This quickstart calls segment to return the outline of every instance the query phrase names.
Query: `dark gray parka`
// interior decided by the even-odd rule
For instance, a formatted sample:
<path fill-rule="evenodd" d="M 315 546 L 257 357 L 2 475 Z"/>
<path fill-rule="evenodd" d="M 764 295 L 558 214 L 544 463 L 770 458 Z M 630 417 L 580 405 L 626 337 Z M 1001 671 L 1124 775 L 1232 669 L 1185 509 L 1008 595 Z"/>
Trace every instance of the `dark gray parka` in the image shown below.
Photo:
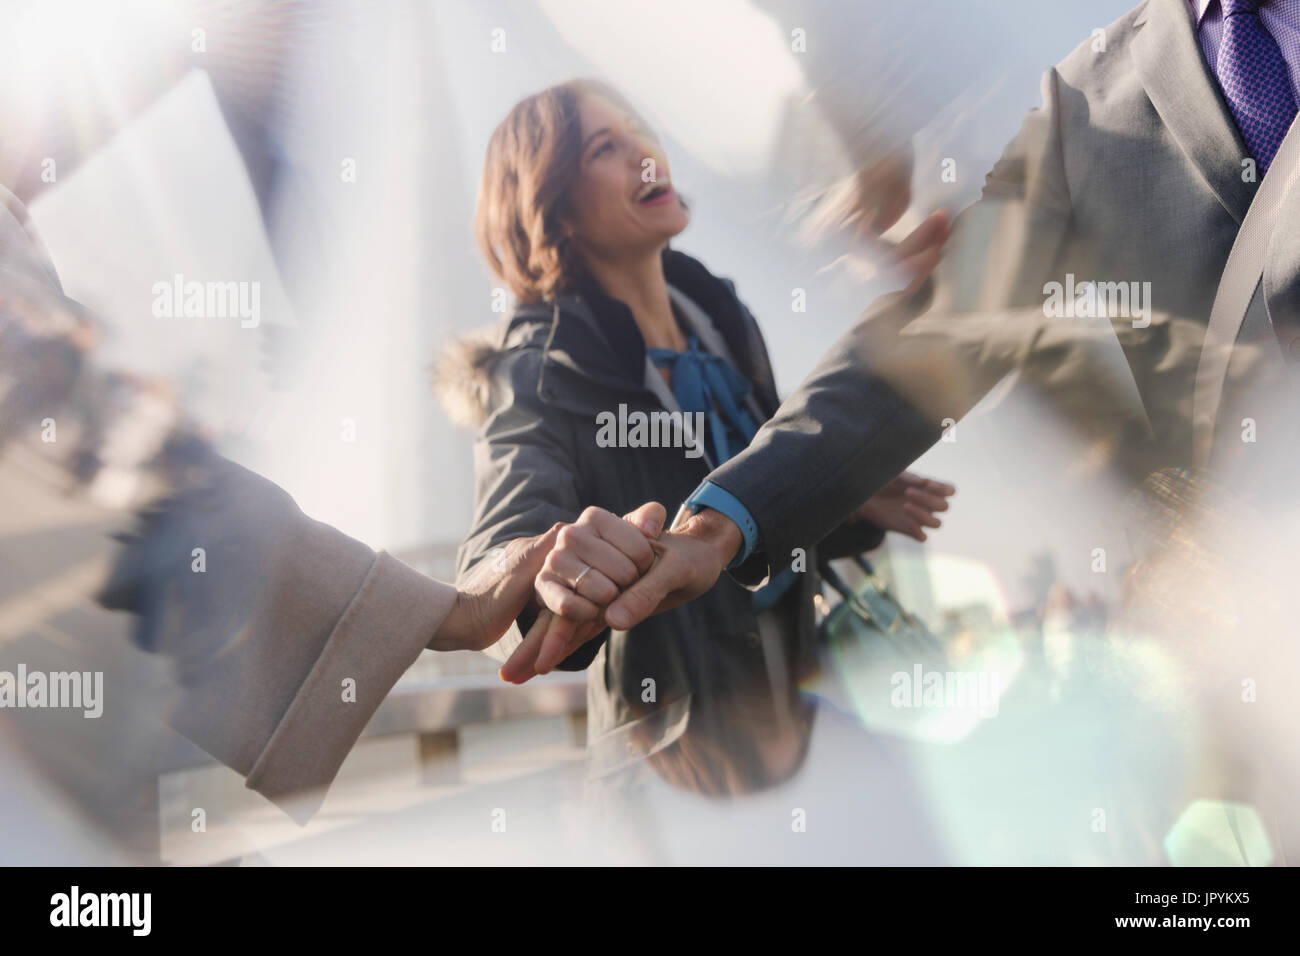
<path fill-rule="evenodd" d="M 704 457 L 688 458 L 682 448 L 602 447 L 597 443 L 597 417 L 601 412 L 665 410 L 647 384 L 645 344 L 628 307 L 588 282 L 554 302 L 520 305 L 498 338 L 465 356 L 457 375 L 472 397 L 481 422 L 475 445 L 476 501 L 472 527 L 459 553 L 458 573 L 463 576 L 494 549 L 518 537 L 542 533 L 557 521 L 573 521 L 591 504 L 621 515 L 652 499 L 664 504 L 670 517 L 710 470 Z M 635 720 L 649 726 L 672 705 L 679 714 L 691 693 L 747 680 L 761 680 L 772 662 L 761 655 L 752 593 L 724 574 L 711 591 L 693 602 L 650 619 L 627 632 L 604 631 L 561 664 L 565 670 L 588 669 L 588 734 L 593 743 Z M 733 282 L 712 275 L 700 262 L 676 250 L 664 249 L 666 280 L 703 309 L 724 341 L 739 371 L 753 386 L 765 421 L 779 404 L 767 351 L 756 321 L 736 295 Z M 815 667 L 813 599 L 820 585 L 813 552 L 802 575 L 773 611 L 780 626 L 789 678 L 796 681 Z M 834 531 L 819 548 L 822 559 L 859 552 L 878 545 L 884 533 L 870 524 L 856 523 Z M 511 651 L 521 637 L 514 633 L 495 649 L 499 657 Z"/>

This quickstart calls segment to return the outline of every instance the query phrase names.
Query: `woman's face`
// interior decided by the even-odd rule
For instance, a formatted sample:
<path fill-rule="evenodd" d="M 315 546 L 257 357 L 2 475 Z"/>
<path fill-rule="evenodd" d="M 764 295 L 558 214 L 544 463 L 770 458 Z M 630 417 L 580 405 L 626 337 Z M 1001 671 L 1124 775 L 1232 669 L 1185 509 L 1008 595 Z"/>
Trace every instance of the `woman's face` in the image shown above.
<path fill-rule="evenodd" d="M 667 160 L 654 136 L 636 117 L 598 95 L 587 94 L 579 102 L 582 141 L 578 175 L 571 188 L 567 225 L 577 248 L 583 255 L 605 260 L 613 260 L 655 252 L 687 226 L 689 217 L 672 187 Z"/>

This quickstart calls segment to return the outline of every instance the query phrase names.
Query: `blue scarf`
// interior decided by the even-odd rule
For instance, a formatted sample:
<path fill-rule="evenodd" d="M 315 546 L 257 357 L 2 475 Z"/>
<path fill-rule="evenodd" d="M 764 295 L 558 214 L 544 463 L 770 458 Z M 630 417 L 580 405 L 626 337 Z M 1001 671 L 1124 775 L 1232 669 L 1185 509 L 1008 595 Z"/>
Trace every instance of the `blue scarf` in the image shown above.
<path fill-rule="evenodd" d="M 683 352 L 660 348 L 648 349 L 647 354 L 656 367 L 670 369 L 673 394 L 684 413 L 705 413 L 715 464 L 720 465 L 745 448 L 758 430 L 758 425 L 743 404 L 751 391 L 751 386 L 724 358 L 701 351 L 696 335 L 688 333 L 688 349 Z"/>
<path fill-rule="evenodd" d="M 647 355 L 656 368 L 669 368 L 673 394 L 682 411 L 688 413 L 704 413 L 715 465 L 720 465 L 746 448 L 760 427 L 744 404 L 752 389 L 751 384 L 722 357 L 701 351 L 696 335 L 687 332 L 688 348 L 682 352 L 661 348 L 647 349 Z M 754 607 L 758 613 L 774 606 L 794 582 L 794 572 L 788 568 L 754 595 Z"/>

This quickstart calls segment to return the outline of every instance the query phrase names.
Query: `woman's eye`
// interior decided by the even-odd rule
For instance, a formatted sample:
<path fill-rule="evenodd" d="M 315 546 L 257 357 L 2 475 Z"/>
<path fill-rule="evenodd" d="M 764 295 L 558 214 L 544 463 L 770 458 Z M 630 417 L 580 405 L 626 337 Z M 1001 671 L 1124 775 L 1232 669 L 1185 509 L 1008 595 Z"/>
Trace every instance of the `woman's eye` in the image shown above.
<path fill-rule="evenodd" d="M 611 141 L 606 141 L 594 151 L 592 155 L 593 159 L 600 156 L 604 153 L 613 149 L 613 145 Z"/>

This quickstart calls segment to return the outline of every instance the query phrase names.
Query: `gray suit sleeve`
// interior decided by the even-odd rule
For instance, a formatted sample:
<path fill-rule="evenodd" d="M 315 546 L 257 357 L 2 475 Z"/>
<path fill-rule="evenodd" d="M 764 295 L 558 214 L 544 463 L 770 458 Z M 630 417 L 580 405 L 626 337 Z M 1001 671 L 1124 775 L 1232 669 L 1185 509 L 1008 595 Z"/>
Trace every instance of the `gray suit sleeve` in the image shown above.
<path fill-rule="evenodd" d="M 736 575 L 750 586 L 790 565 L 793 550 L 815 546 L 851 512 L 914 461 L 942 435 L 945 421 L 960 419 L 1010 368 L 1042 326 L 1042 284 L 1055 262 L 1071 216 L 1057 117 L 1057 75 L 1054 69 L 1043 78 L 1044 107 L 1032 112 L 989 176 L 981 200 L 958 217 L 942 263 L 931 282 L 911 298 L 896 293 L 877 300 L 849 333 L 840 339 L 743 452 L 714 471 L 709 480 L 737 496 L 758 524 L 761 550 Z M 985 344 L 980 339 L 993 330 L 1001 341 Z M 966 317 L 977 312 L 982 320 L 964 325 Z M 920 316 L 927 321 L 909 330 Z"/>

